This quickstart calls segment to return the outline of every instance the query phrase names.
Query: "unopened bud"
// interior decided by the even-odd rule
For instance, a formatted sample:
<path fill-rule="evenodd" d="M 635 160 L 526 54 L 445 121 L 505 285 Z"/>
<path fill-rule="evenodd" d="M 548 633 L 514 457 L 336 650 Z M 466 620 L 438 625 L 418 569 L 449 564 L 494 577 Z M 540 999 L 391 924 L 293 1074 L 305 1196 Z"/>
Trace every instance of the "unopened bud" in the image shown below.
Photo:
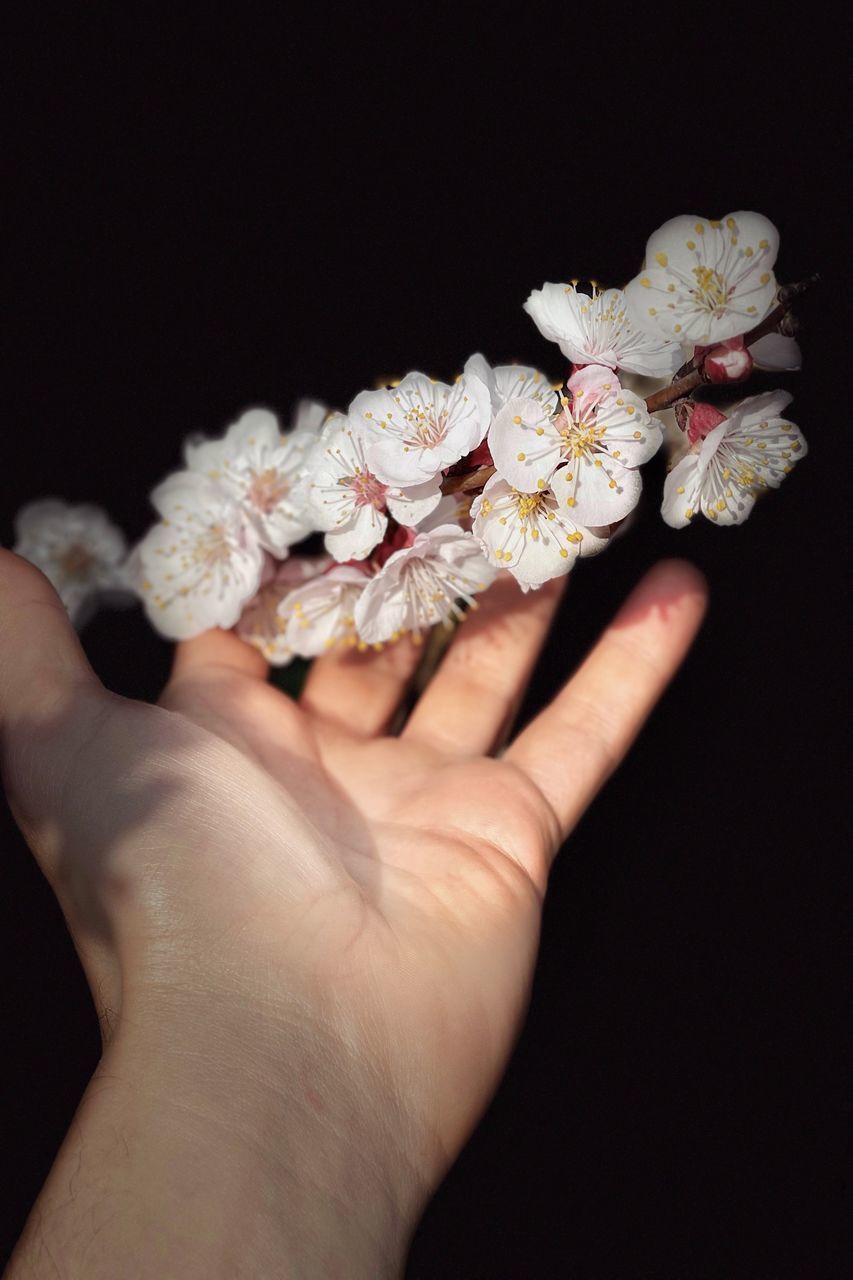
<path fill-rule="evenodd" d="M 676 416 L 678 424 L 682 431 L 686 431 L 690 443 L 695 445 L 703 439 L 716 427 L 726 420 L 726 415 L 722 413 L 713 406 L 707 403 L 694 401 L 685 401 L 676 406 Z"/>
<path fill-rule="evenodd" d="M 744 344 L 744 336 L 738 336 L 712 347 L 705 356 L 702 368 L 706 378 L 712 383 L 718 384 L 742 382 L 750 376 L 753 368 L 753 359 L 749 350 Z"/>

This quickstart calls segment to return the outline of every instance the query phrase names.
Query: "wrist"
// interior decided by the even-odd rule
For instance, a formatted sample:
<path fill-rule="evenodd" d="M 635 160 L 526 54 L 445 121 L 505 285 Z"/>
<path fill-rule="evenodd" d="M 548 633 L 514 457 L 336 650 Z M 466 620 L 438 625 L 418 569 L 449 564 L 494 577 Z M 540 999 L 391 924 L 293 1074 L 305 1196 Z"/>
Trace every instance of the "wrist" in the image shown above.
<path fill-rule="evenodd" d="M 139 1278 L 250 1277 L 397 1277 L 401 1272 L 410 1236 L 430 1190 L 407 1162 L 388 1124 L 389 1111 L 377 1103 L 374 1080 L 367 1089 L 363 1062 L 346 1071 L 338 1049 L 330 1053 L 319 1028 L 265 1026 L 235 1010 L 191 1015 L 174 1007 L 174 1019 L 162 1008 L 156 1025 L 124 1017 L 91 1082 L 23 1238 L 9 1277 L 40 1274 L 36 1259 L 64 1256 L 70 1273 L 95 1277 L 127 1273 L 130 1262 Z"/>

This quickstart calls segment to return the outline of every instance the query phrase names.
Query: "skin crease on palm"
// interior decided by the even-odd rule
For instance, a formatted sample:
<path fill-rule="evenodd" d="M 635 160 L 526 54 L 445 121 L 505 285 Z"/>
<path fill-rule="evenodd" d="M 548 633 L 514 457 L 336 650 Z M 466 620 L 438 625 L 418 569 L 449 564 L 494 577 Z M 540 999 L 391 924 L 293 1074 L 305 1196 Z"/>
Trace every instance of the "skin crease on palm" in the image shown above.
<path fill-rule="evenodd" d="M 378 652 L 333 651 L 315 662 L 299 704 L 269 685 L 261 656 L 230 633 L 212 631 L 178 646 L 172 677 L 156 707 L 107 693 L 90 670 L 53 590 L 39 572 L 8 552 L 0 552 L 0 720 L 4 782 L 15 816 L 60 903 L 102 1019 L 107 1064 L 122 1043 L 144 1054 L 154 1039 L 195 1037 L 203 1079 L 233 1052 L 249 1064 L 248 1072 L 323 1126 L 340 1123 L 335 1097 L 345 1080 L 354 1089 L 351 1108 L 369 1116 L 412 1179 L 411 1212 L 416 1217 L 481 1116 L 504 1069 L 526 1007 L 549 865 L 575 822 L 625 752 L 690 645 L 705 608 L 705 586 L 696 570 L 676 560 L 658 565 L 642 581 L 590 655 L 552 703 L 511 741 L 507 733 L 562 592 L 559 582 L 525 595 L 503 574 L 462 628 L 403 728 L 386 737 L 421 653 L 409 638 Z"/>

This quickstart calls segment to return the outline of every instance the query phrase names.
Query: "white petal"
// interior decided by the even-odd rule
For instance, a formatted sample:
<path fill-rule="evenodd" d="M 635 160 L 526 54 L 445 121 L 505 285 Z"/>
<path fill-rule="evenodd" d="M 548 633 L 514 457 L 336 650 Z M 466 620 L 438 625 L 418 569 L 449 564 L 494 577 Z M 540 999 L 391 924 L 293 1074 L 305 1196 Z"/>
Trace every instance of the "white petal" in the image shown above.
<path fill-rule="evenodd" d="M 533 492 L 545 486 L 561 458 L 561 436 L 546 406 L 533 398 L 510 400 L 496 416 L 489 433 L 488 442 L 497 471 L 514 486 L 527 492 Z"/>
<path fill-rule="evenodd" d="M 802 358 L 800 348 L 795 338 L 777 333 L 772 333 L 766 335 L 751 345 L 749 349 L 757 368 L 768 371 L 798 371 L 802 366 Z"/>
<path fill-rule="evenodd" d="M 498 366 L 494 371 L 495 387 L 493 406 L 496 412 L 511 400 L 525 398 L 533 399 L 542 405 L 544 411 L 550 415 L 557 409 L 558 397 L 545 375 L 533 367 L 518 365 Z"/>
<path fill-rule="evenodd" d="M 481 353 L 475 353 L 466 361 L 463 371 L 463 376 L 470 376 L 478 378 L 486 387 L 492 399 L 494 408 L 500 407 L 494 403 L 497 390 L 496 385 L 495 372 Z"/>
<path fill-rule="evenodd" d="M 292 424 L 292 432 L 318 434 L 329 412 L 327 407 L 323 403 L 307 399 L 303 399 L 298 402 Z"/>
<path fill-rule="evenodd" d="M 286 595 L 279 606 L 279 616 L 284 626 L 283 641 L 295 655 L 307 658 L 315 657 L 339 643 L 356 643 L 354 615 L 357 601 L 370 579 L 359 569 L 344 565 L 340 565 Z"/>
<path fill-rule="evenodd" d="M 524 304 L 524 309 L 531 317 L 542 335 L 549 340 L 557 342 L 567 358 L 576 363 L 585 363 L 585 353 L 586 332 L 580 308 L 590 300 L 584 295 L 578 295 L 573 286 L 550 282 L 546 282 L 541 289 L 533 290 Z"/>
<path fill-rule="evenodd" d="M 417 526 L 435 511 L 441 501 L 441 478 L 437 476 L 419 485 L 406 488 L 390 489 L 386 495 L 386 503 L 389 513 L 399 524 L 412 528 Z"/>
<path fill-rule="evenodd" d="M 643 487 L 638 470 L 626 468 L 602 455 L 584 456 L 573 459 L 554 473 L 551 484 L 561 508 L 567 507 L 576 521 L 587 527 L 608 525 L 622 519 L 637 505 Z"/>
<path fill-rule="evenodd" d="M 383 538 L 388 523 L 387 516 L 368 504 L 356 508 L 352 517 L 346 524 L 325 534 L 325 549 L 339 562 L 365 559 Z"/>
<path fill-rule="evenodd" d="M 599 445 L 623 466 L 635 467 L 643 464 L 656 454 L 663 440 L 663 426 L 659 419 L 648 414 L 644 399 L 623 388 L 616 397 L 611 398 L 600 404 L 596 416 L 596 427 L 603 430 Z"/>
<path fill-rule="evenodd" d="M 722 221 L 724 226 L 728 227 L 730 218 L 736 224 L 733 229 L 738 235 L 740 249 L 744 251 L 748 248 L 755 250 L 753 256 L 761 255 L 763 269 L 772 269 L 776 261 L 779 245 L 779 232 L 773 223 L 764 215 L 751 211 L 737 211 L 727 215 Z"/>
<path fill-rule="evenodd" d="M 697 454 L 690 452 L 668 474 L 665 481 L 661 513 L 665 522 L 673 528 L 684 528 L 700 511 L 700 484 L 701 476 Z"/>

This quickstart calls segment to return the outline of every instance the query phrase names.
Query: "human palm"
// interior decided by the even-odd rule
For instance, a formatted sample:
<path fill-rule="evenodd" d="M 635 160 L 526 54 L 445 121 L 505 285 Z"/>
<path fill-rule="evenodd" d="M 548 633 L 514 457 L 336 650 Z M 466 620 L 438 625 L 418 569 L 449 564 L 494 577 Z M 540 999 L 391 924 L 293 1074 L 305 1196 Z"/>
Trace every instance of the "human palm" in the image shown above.
<path fill-rule="evenodd" d="M 641 585 L 580 670 L 547 709 L 496 759 L 560 594 L 556 584 L 524 597 L 510 580 L 498 582 L 462 629 L 402 729 L 388 735 L 420 653 L 408 639 L 380 653 L 332 652 L 315 663 L 298 704 L 269 685 L 261 657 L 231 634 L 212 632 L 179 646 L 173 675 L 157 708 L 108 695 L 90 674 L 48 586 L 35 571 L 4 554 L 0 568 L 3 604 L 15 596 L 39 617 L 38 641 L 21 654 L 17 679 L 0 681 L 5 776 L 13 808 L 65 912 L 109 1039 L 128 1010 L 185 1013 L 205 1002 L 240 1010 L 240 1035 L 283 1047 L 289 1035 L 305 1045 L 299 1088 L 308 1106 L 322 1112 L 325 1081 L 343 1075 L 354 1081 L 366 1109 L 384 1117 L 431 1186 L 442 1175 L 490 1098 L 520 1023 L 537 948 L 540 910 L 551 860 L 571 826 L 626 749 L 689 644 L 702 613 L 704 591 L 694 572 L 682 564 L 659 566 Z M 4 614 L 4 630 L 24 629 L 19 609 Z"/>

